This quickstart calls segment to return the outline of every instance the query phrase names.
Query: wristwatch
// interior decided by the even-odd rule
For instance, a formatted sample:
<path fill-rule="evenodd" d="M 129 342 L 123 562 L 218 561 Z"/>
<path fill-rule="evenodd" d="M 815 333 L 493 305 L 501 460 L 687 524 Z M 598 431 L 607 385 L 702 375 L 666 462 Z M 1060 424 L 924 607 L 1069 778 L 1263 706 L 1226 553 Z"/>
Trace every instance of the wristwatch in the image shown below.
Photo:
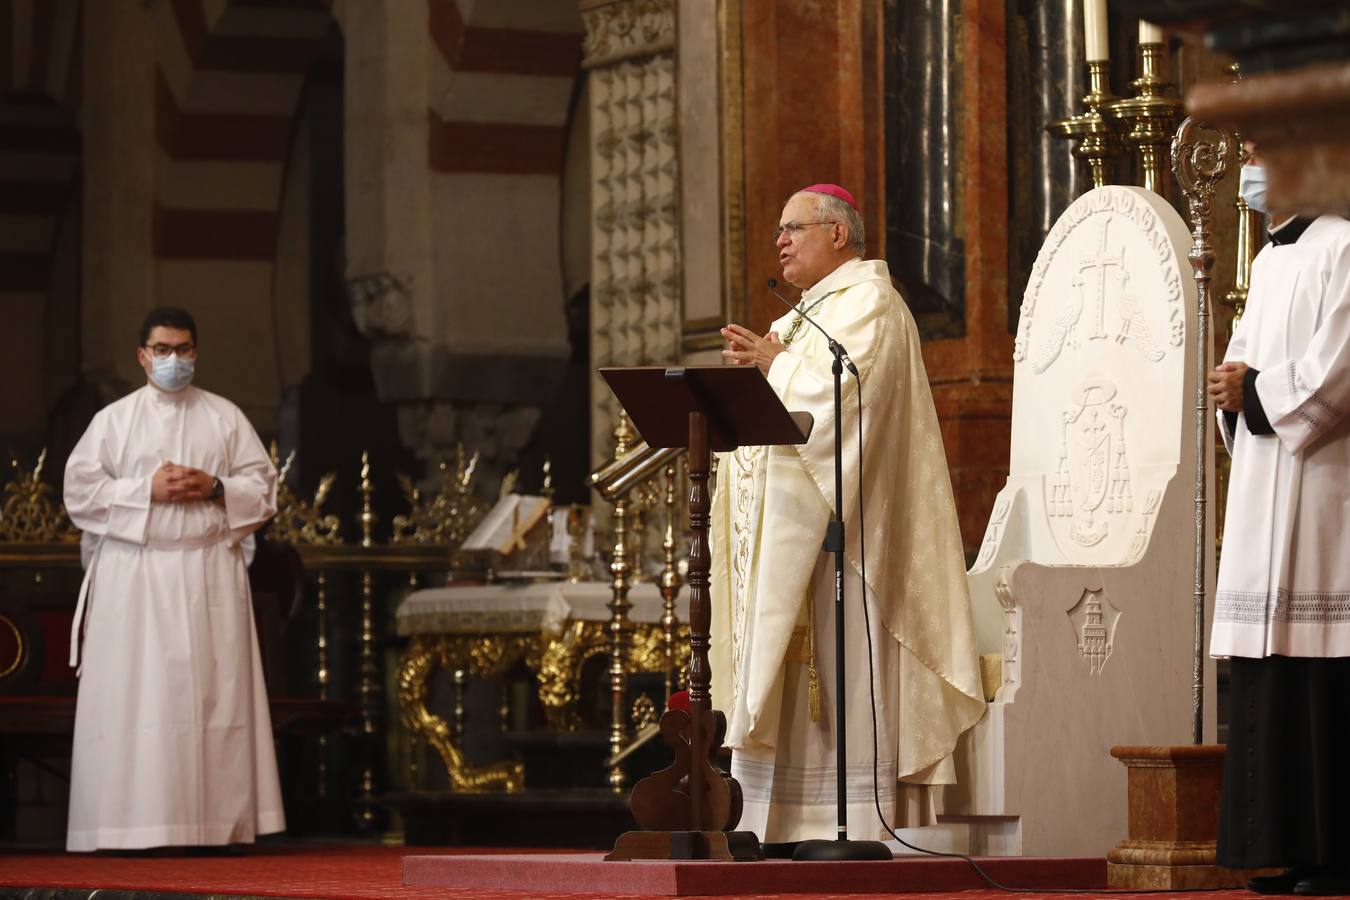
<path fill-rule="evenodd" d="M 224 490 L 223 482 L 217 477 L 215 476 L 212 490 L 209 498 L 214 501 L 223 498 Z"/>

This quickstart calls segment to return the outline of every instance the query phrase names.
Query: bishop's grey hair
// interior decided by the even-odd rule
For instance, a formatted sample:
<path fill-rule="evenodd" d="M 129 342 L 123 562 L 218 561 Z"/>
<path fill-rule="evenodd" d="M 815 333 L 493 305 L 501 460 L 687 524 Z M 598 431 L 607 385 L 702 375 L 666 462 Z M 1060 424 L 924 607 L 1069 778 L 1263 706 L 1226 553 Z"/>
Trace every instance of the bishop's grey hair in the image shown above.
<path fill-rule="evenodd" d="M 848 231 L 849 248 L 859 257 L 863 257 L 865 253 L 865 236 L 863 220 L 859 212 L 842 199 L 830 194 L 813 192 L 802 192 L 809 193 L 814 197 L 817 217 L 823 221 L 838 221 L 845 225 Z"/>

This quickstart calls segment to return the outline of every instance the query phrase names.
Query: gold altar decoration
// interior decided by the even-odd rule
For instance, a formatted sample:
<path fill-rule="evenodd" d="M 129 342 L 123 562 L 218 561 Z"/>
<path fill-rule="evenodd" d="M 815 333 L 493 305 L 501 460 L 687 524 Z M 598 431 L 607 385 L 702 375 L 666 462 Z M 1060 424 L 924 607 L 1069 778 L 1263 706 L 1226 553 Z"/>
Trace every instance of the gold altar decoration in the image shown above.
<path fill-rule="evenodd" d="M 439 636 L 418 636 L 413 638 L 401 664 L 398 679 L 399 698 L 405 724 L 411 733 L 422 736 L 440 755 L 446 765 L 451 791 L 470 793 L 493 791 L 517 792 L 524 788 L 524 767 L 519 761 L 498 762 L 479 767 L 471 766 L 463 753 L 456 745 L 456 736 L 451 724 L 427 709 L 430 677 L 437 668 L 450 668 L 483 677 L 494 677 L 502 674 L 524 657 L 537 655 L 538 638 L 531 635 L 461 637 Z"/>
<path fill-rule="evenodd" d="M 551 727 L 560 731 L 575 731 L 580 726 L 579 701 L 582 669 L 590 659 L 610 650 L 610 623 L 575 621 L 570 623 L 560 636 L 545 641 L 535 669 L 539 685 L 538 694 Z M 624 673 L 661 673 L 665 671 L 664 631 L 660 625 L 634 626 L 626 651 Z M 688 626 L 676 630 L 681 644 L 675 663 L 681 672 L 688 666 Z"/>
<path fill-rule="evenodd" d="M 274 440 L 269 448 L 273 466 L 278 466 L 277 513 L 264 533 L 268 539 L 297 547 L 303 545 L 332 545 L 341 543 L 341 523 L 335 515 L 323 515 L 322 510 L 337 476 L 331 472 L 322 475 L 311 501 L 302 500 L 290 483 L 290 476 L 296 457 L 296 451 L 292 450 L 280 466 L 278 445 Z M 316 643 L 315 679 L 319 700 L 331 700 L 331 674 L 329 663 L 327 572 L 319 570 L 316 581 Z M 318 749 L 316 769 L 316 792 L 320 799 L 326 799 L 328 791 L 328 757 L 329 735 L 322 733 L 318 735 Z"/>
<path fill-rule="evenodd" d="M 1184 104 L 1169 93 L 1173 85 L 1164 78 L 1161 71 L 1165 58 L 1165 44 L 1140 43 L 1140 76 L 1130 83 L 1136 96 L 1111 102 L 1106 105 L 1107 113 L 1129 126 L 1125 139 L 1135 147 L 1139 162 L 1142 187 L 1165 197 L 1165 164 L 1167 149 L 1171 141 L 1175 119 Z"/>
<path fill-rule="evenodd" d="M 1126 147 L 1120 124 L 1111 111 L 1111 107 L 1118 99 L 1109 92 L 1109 60 L 1092 60 L 1087 63 L 1089 72 L 1089 92 L 1081 99 L 1086 111 L 1048 124 L 1045 128 L 1051 135 L 1074 141 L 1073 155 L 1089 164 L 1093 188 L 1102 187 L 1108 183 L 1108 163 L 1124 155 Z"/>
<path fill-rule="evenodd" d="M 400 543 L 376 540 L 369 458 L 365 455 L 358 490 L 362 502 L 357 524 L 361 538 L 360 545 L 344 543 L 341 520 L 323 511 L 338 483 L 333 472 L 323 475 L 312 498 L 303 498 L 292 483 L 296 456 L 292 451 L 282 463 L 274 443 L 270 455 L 278 470 L 277 515 L 261 536 L 296 549 L 311 585 L 305 600 L 315 604 L 316 624 L 313 645 L 316 657 L 313 679 L 319 701 L 331 700 L 334 678 L 330 656 L 331 583 L 334 578 L 360 576 L 360 625 L 358 633 L 358 661 L 350 693 L 357 698 L 360 717 L 355 756 L 360 765 L 357 794 L 353 799 L 361 826 L 375 828 L 378 810 L 377 741 L 384 712 L 381 686 L 384 681 L 382 656 L 376 652 L 381 639 L 377 625 L 375 573 L 418 573 L 449 572 L 452 560 L 444 545 Z M 44 450 L 31 472 L 17 460 L 11 462 L 12 475 L 0 488 L 0 567 L 33 572 L 39 582 L 47 569 L 77 569 L 81 566 L 79 536 L 59 500 L 58 490 L 42 480 L 48 457 Z M 329 795 L 329 745 L 343 737 L 321 732 L 318 737 L 317 792 L 321 798 Z M 482 511 L 470 495 L 459 492 L 458 527 L 471 530 Z"/>
<path fill-rule="evenodd" d="M 270 540 L 294 545 L 305 544 L 336 544 L 342 542 L 340 521 L 333 515 L 324 516 L 321 512 L 336 479 L 335 473 L 325 473 L 321 478 L 311 501 L 302 501 L 290 483 L 289 477 L 296 457 L 294 449 L 289 453 L 284 463 L 280 463 L 276 441 L 271 444 L 270 452 L 273 464 L 278 468 L 277 486 L 277 513 L 264 534 Z"/>
<path fill-rule="evenodd" d="M 445 764 L 451 792 L 520 791 L 524 785 L 523 765 L 509 759 L 480 766 L 471 765 L 458 743 L 463 731 L 461 699 L 456 697 L 450 722 L 430 711 L 428 704 L 432 676 L 440 669 L 480 678 L 500 678 L 521 662 L 534 673 L 538 694 L 551 728 L 561 732 L 576 731 L 581 725 L 579 706 L 582 668 L 594 657 L 608 653 L 611 645 L 608 621 L 570 621 L 558 635 L 514 632 L 471 634 L 414 634 L 398 673 L 399 697 L 405 725 L 437 751 Z M 660 625 L 635 626 L 625 661 L 625 673 L 659 673 L 665 667 L 664 634 Z M 687 628 L 682 633 L 684 651 L 677 659 L 682 669 L 688 665 Z"/>
<path fill-rule="evenodd" d="M 398 481 L 410 508 L 408 513 L 395 516 L 392 522 L 392 543 L 438 544 L 457 548 L 484 514 L 483 506 L 474 495 L 472 483 L 479 459 L 477 451 L 467 458 L 464 446 L 461 442 L 456 448 L 454 468 L 442 459 L 438 464 L 440 488 L 428 502 L 424 500 L 421 490 L 404 474 L 398 473 Z"/>
<path fill-rule="evenodd" d="M 4 488 L 4 499 L 0 511 L 0 542 L 27 543 L 78 543 L 81 533 L 70 523 L 63 504 L 53 500 L 51 487 L 41 479 L 47 452 L 43 448 L 32 471 L 26 470 L 17 457 L 10 459 L 14 477 Z"/>

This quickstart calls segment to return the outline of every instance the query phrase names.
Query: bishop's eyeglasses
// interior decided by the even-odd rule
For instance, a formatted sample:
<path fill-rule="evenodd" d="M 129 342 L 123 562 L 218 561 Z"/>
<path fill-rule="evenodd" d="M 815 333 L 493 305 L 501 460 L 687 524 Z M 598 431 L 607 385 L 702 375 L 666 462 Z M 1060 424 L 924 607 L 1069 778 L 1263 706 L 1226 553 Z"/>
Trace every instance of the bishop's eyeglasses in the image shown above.
<path fill-rule="evenodd" d="M 825 221 L 805 222 L 800 223 L 792 221 L 779 226 L 774 229 L 773 236 L 774 242 L 777 243 L 786 232 L 790 239 L 795 239 L 798 234 L 810 226 L 819 225 L 829 225 L 838 224 L 837 220 L 823 220 Z"/>

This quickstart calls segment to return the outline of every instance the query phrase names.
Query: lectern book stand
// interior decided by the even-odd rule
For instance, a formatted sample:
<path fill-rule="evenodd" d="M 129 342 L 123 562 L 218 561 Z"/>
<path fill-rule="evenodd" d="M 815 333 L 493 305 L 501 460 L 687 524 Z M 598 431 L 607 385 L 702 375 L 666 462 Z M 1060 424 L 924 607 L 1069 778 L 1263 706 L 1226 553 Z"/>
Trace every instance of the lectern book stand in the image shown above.
<path fill-rule="evenodd" d="M 708 652 L 710 624 L 709 580 L 710 556 L 708 537 L 710 502 L 708 487 L 711 451 L 729 451 L 744 445 L 781 445 L 805 443 L 813 423 L 808 412 L 789 413 L 758 369 L 751 366 L 697 366 L 680 368 L 644 367 L 599 369 L 649 447 L 688 447 L 687 466 L 690 483 L 689 518 L 692 537 L 688 568 L 690 648 L 689 679 L 690 711 L 666 710 L 660 722 L 662 737 L 675 752 L 674 764 L 639 781 L 629 798 L 634 817 L 643 830 L 621 834 L 607 860 L 659 859 L 761 860 L 758 838 L 751 832 L 735 831 L 741 812 L 741 787 L 715 765 L 726 730 L 725 714 L 711 708 Z"/>

